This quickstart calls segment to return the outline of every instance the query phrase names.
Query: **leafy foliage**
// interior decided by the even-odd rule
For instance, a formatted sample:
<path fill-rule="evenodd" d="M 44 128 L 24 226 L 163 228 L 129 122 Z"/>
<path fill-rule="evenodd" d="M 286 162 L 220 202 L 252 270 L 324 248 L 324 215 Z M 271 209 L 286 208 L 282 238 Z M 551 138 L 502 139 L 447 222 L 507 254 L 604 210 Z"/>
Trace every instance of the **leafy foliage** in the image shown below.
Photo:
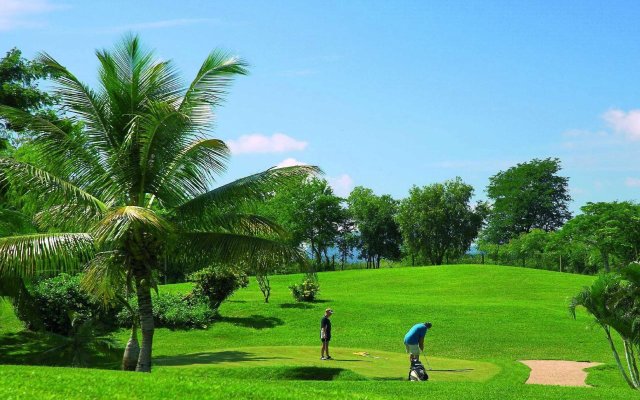
<path fill-rule="evenodd" d="M 103 323 L 101 327 L 103 331 L 113 319 L 118 311 L 117 307 L 105 308 L 100 304 L 92 300 L 88 294 L 80 288 L 81 275 L 69 275 L 64 273 L 55 277 L 41 280 L 31 288 L 31 298 L 46 331 L 70 337 L 78 333 L 85 322 L 92 321 L 83 330 L 90 325 L 92 330 L 97 329 L 98 323 Z M 32 328 L 30 320 L 26 320 L 27 327 Z"/>
<path fill-rule="evenodd" d="M 335 195 L 327 181 L 319 178 L 300 177 L 291 181 L 280 189 L 260 208 L 265 214 L 273 218 L 289 232 L 289 243 L 293 246 L 298 247 L 305 243 L 309 246 L 316 268 L 333 269 L 333 261 L 329 255 L 329 250 L 336 245 L 341 226 L 347 217 L 346 211 L 342 206 L 343 200 Z"/>
<path fill-rule="evenodd" d="M 301 302 L 311 302 L 315 300 L 318 292 L 319 292 L 319 284 L 316 277 L 308 276 L 303 279 L 301 283 L 288 286 L 291 291 L 292 295 L 296 301 Z"/>
<path fill-rule="evenodd" d="M 594 317 L 596 321 L 604 330 L 619 370 L 627 383 L 633 389 L 640 390 L 640 375 L 637 365 L 636 357 L 640 352 L 640 264 L 634 263 L 622 270 L 621 274 L 609 273 L 600 275 L 590 287 L 586 287 L 571 300 L 570 311 L 575 318 L 577 307 L 582 306 Z M 616 331 L 622 340 L 626 363 L 626 369 L 620 359 L 619 352 L 612 337 L 612 331 Z"/>
<path fill-rule="evenodd" d="M 209 307 L 214 311 L 218 309 L 222 302 L 232 295 L 235 291 L 248 286 L 248 277 L 244 272 L 236 268 L 218 264 L 207 267 L 190 275 L 188 279 L 194 283 L 194 288 L 192 294 L 195 298 L 202 297 L 208 299 Z"/>
<path fill-rule="evenodd" d="M 459 178 L 442 183 L 434 184 L 420 188 L 415 186 L 410 190 L 409 197 L 403 200 L 400 205 L 398 220 L 405 243 L 410 252 L 425 257 L 433 264 L 440 265 L 446 257 L 456 258 L 468 250 L 472 242 L 476 238 L 481 227 L 486 213 L 486 207 L 483 203 L 479 203 L 472 207 L 470 201 L 473 194 L 473 188 Z"/>
<path fill-rule="evenodd" d="M 191 296 L 184 296 L 176 294 L 165 293 L 161 293 L 154 297 L 153 306 L 153 315 L 155 326 L 176 329 L 188 329 L 195 328 L 202 329 L 207 327 L 214 319 L 216 315 L 215 310 L 210 308 L 209 303 L 207 298 L 199 295 Z M 122 327 L 130 327 L 139 311 L 137 299 L 133 298 L 131 302 L 131 307 L 134 313 L 126 308 L 121 309 L 116 318 L 118 325 Z"/>
<path fill-rule="evenodd" d="M 360 258 L 367 259 L 367 266 L 379 267 L 381 258 L 396 260 L 400 258 L 400 247 L 402 238 L 398 224 L 395 219 L 398 211 L 398 202 L 388 195 L 376 196 L 372 190 L 359 186 L 352 191 L 348 199 L 349 211 L 354 220 L 357 227 L 357 246 L 360 251 Z"/>
<path fill-rule="evenodd" d="M 568 178 L 557 175 L 561 168 L 559 159 L 548 158 L 543 160 L 535 159 L 529 162 L 517 164 L 516 166 L 500 172 L 490 178 L 490 182 L 487 188 L 487 196 L 493 202 L 488 219 L 488 224 L 483 234 L 486 240 L 493 243 L 506 243 L 510 239 L 534 229 L 541 229 L 547 231 L 552 231 L 561 227 L 571 216 L 567 206 L 571 199 L 568 190 Z"/>

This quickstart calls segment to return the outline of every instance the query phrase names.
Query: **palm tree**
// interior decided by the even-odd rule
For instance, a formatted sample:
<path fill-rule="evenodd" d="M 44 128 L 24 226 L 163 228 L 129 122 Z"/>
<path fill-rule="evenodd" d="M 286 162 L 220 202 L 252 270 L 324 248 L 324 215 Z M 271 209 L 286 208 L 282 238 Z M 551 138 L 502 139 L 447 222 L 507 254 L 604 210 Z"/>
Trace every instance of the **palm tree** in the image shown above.
<path fill-rule="evenodd" d="M 224 170 L 230 152 L 222 140 L 209 138 L 213 107 L 221 103 L 233 78 L 247 73 L 246 64 L 238 58 L 214 50 L 205 60 L 191 84 L 184 86 L 171 62 L 156 59 L 153 52 L 144 50 L 137 36 L 129 35 L 112 51 L 97 50 L 99 83 L 97 89 L 91 89 L 51 57 L 43 53 L 37 59 L 53 71 L 62 106 L 84 125 L 84 129 L 67 133 L 48 121 L 7 106 L 0 106 L 0 117 L 27 127 L 33 134 L 34 162 L 28 163 L 0 157 L 1 179 L 6 179 L 15 188 L 35 197 L 42 208 L 36 218 L 41 228 L 48 228 L 47 233 L 0 238 L 0 271 L 26 275 L 45 270 L 64 270 L 86 265 L 85 286 L 109 301 L 123 298 L 128 287 L 136 293 L 139 306 L 139 321 L 142 338 L 136 371 L 151 371 L 151 355 L 154 330 L 151 289 L 155 287 L 154 272 L 165 257 L 188 263 L 235 260 L 261 252 L 303 257 L 299 251 L 283 244 L 284 231 L 272 221 L 249 212 L 251 203 L 262 200 L 290 179 L 318 172 L 317 168 L 304 166 L 270 169 L 215 188 L 215 178 Z"/>
<path fill-rule="evenodd" d="M 582 306 L 594 317 L 597 324 L 601 326 L 604 330 L 618 368 L 628 385 L 634 389 L 640 389 L 640 377 L 636 360 L 636 351 L 640 353 L 640 339 L 638 322 L 640 299 L 638 290 L 640 286 L 636 286 L 632 279 L 640 277 L 640 272 L 637 265 L 632 264 L 625 269 L 624 276 L 612 273 L 600 275 L 590 287 L 586 287 L 570 301 L 570 311 L 574 318 L 576 317 L 576 310 L 578 306 Z M 626 371 L 624 367 L 612 336 L 612 331 L 617 332 L 622 339 L 627 367 Z M 628 280 L 623 279 L 628 276 Z"/>

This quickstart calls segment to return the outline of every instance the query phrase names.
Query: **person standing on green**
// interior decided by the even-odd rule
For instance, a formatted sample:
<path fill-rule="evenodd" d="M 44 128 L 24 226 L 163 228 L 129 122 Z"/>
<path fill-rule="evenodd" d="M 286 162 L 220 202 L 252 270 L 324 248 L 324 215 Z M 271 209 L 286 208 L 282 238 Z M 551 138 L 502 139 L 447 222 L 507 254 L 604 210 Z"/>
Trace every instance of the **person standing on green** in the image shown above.
<path fill-rule="evenodd" d="M 407 333 L 404 338 L 404 342 L 406 350 L 409 355 L 410 361 L 418 361 L 420 355 L 424 350 L 424 338 L 427 332 L 433 325 L 429 322 L 415 324 Z"/>
<path fill-rule="evenodd" d="M 330 308 L 327 308 L 323 317 L 321 320 L 321 327 L 320 336 L 322 344 L 321 356 L 321 360 L 331 360 L 332 358 L 329 353 L 329 343 L 331 339 L 331 323 L 330 318 L 334 311 Z"/>

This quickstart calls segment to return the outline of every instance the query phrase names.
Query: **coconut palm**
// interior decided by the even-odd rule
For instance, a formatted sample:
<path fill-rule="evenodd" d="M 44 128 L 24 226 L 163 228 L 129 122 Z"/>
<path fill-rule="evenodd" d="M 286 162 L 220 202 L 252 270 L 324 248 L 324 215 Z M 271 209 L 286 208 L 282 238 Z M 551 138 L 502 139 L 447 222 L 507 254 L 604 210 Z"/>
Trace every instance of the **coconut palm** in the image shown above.
<path fill-rule="evenodd" d="M 636 353 L 640 353 L 640 341 L 638 321 L 638 308 L 640 304 L 640 297 L 638 297 L 638 288 L 632 280 L 626 280 L 620 274 L 607 273 L 599 276 L 590 287 L 586 287 L 570 301 L 570 311 L 575 319 L 577 307 L 582 306 L 594 317 L 597 324 L 601 326 L 604 330 L 618 368 L 628 385 L 634 389 L 640 389 L 640 379 L 636 359 Z M 626 362 L 627 369 L 624 367 L 612 336 L 613 331 L 617 332 L 622 340 Z M 629 273 L 624 275 L 632 278 L 640 276 L 639 271 L 634 265 L 628 267 Z"/>
<path fill-rule="evenodd" d="M 34 162 L 26 163 L 7 158 L 0 159 L 1 178 L 35 199 L 42 208 L 35 219 L 48 233 L 14 236 L 0 239 L 0 272 L 31 274 L 46 270 L 64 270 L 86 265 L 84 285 L 108 301 L 125 298 L 128 287 L 136 294 L 139 306 L 139 321 L 142 338 L 136 371 L 150 371 L 154 329 L 151 290 L 155 286 L 154 272 L 165 257 L 188 263 L 239 260 L 248 254 L 275 253 L 301 257 L 300 252 L 282 244 L 283 230 L 270 220 L 250 213 L 250 204 L 263 199 L 291 178 L 316 172 L 316 167 L 273 168 L 215 188 L 216 177 L 224 171 L 229 151 L 223 141 L 211 138 L 212 108 L 222 102 L 227 88 L 234 78 L 247 72 L 245 62 L 216 50 L 205 59 L 194 80 L 185 87 L 171 62 L 155 58 L 154 53 L 143 49 L 137 36 L 129 35 L 113 51 L 97 50 L 99 64 L 97 89 L 91 89 L 50 56 L 42 53 L 37 59 L 53 71 L 62 106 L 84 125 L 84 129 L 67 133 L 48 121 L 9 107 L 0 107 L 0 117 L 27 127 L 33 134 Z"/>

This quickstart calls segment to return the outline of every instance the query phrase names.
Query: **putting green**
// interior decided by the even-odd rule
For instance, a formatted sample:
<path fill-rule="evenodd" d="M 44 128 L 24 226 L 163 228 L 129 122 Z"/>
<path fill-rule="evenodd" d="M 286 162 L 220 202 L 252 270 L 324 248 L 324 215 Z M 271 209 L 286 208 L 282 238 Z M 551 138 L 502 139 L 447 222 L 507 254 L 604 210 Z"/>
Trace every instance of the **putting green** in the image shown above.
<path fill-rule="evenodd" d="M 320 347 L 298 346 L 257 346 L 222 349 L 210 352 L 156 358 L 154 362 L 159 369 L 198 367 L 226 368 L 255 366 L 266 367 L 308 367 L 350 370 L 366 378 L 384 380 L 399 380 L 407 378 L 409 364 L 408 356 L 403 353 L 380 351 L 363 348 L 331 348 L 332 360 L 319 360 Z M 428 364 L 422 359 L 427 369 L 433 368 L 428 372 L 432 381 L 460 382 L 461 381 L 482 382 L 490 379 L 500 372 L 500 366 L 487 362 L 452 359 L 428 356 Z"/>

